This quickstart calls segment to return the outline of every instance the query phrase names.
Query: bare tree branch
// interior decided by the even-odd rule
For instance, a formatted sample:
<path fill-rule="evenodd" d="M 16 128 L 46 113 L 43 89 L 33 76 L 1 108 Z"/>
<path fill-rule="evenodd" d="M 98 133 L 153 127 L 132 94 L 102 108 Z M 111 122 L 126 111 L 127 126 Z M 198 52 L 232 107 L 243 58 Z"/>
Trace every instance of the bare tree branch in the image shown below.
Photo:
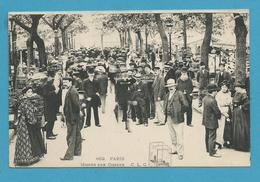
<path fill-rule="evenodd" d="M 48 22 L 45 17 L 42 17 L 42 19 L 46 25 L 47 24 L 51 29 L 55 29 L 54 28 L 51 23 Z"/>
<path fill-rule="evenodd" d="M 31 28 L 27 26 L 19 20 L 15 18 L 12 19 L 16 22 L 15 23 L 28 32 L 32 31 L 31 30 Z"/>

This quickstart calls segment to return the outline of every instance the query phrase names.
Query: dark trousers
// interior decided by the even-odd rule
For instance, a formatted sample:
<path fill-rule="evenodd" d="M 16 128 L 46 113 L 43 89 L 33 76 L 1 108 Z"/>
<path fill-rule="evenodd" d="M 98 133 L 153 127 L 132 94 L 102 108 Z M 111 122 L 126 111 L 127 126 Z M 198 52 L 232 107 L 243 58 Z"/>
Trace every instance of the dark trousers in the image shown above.
<path fill-rule="evenodd" d="M 46 136 L 48 137 L 52 135 L 53 134 L 53 130 L 55 122 L 54 120 L 50 121 L 47 121 L 46 128 Z"/>
<path fill-rule="evenodd" d="M 146 110 L 147 118 L 153 117 L 154 119 L 155 115 L 155 104 L 154 99 L 150 98 L 146 98 L 148 99 L 145 99 L 145 104 Z"/>
<path fill-rule="evenodd" d="M 128 106 L 127 102 L 125 103 L 120 103 L 120 109 L 122 110 L 123 116 L 122 121 L 127 121 L 127 116 Z"/>
<path fill-rule="evenodd" d="M 138 101 L 138 105 L 136 107 L 136 111 L 140 124 L 144 124 L 147 123 L 148 125 L 148 116 L 147 118 L 148 114 L 147 116 L 146 104 L 145 100 L 141 100 L 143 101 Z"/>
<path fill-rule="evenodd" d="M 192 99 L 188 101 L 189 106 L 186 113 L 187 119 L 187 125 L 190 125 L 192 122 Z"/>
<path fill-rule="evenodd" d="M 73 156 L 79 156 L 81 155 L 82 145 L 82 140 L 80 130 L 80 123 L 72 124 L 68 122 L 66 122 L 67 128 L 67 138 L 66 136 L 68 148 L 64 157 L 66 159 L 73 159 Z"/>
<path fill-rule="evenodd" d="M 210 129 L 205 127 L 205 140 L 206 148 L 207 152 L 211 155 L 215 154 L 216 151 L 215 150 L 216 134 L 216 129 Z"/>
<path fill-rule="evenodd" d="M 135 123 L 136 120 L 137 115 L 136 117 L 136 111 L 135 106 L 131 105 L 130 105 L 131 118 Z"/>
<path fill-rule="evenodd" d="M 88 105 L 87 110 L 86 125 L 89 126 L 91 126 L 91 108 L 93 108 L 95 122 L 96 127 L 98 124 L 99 126 L 99 122 L 98 107 L 96 106 L 89 106 Z"/>
<path fill-rule="evenodd" d="M 202 101 L 204 97 L 206 94 L 206 88 L 199 88 L 199 104 L 202 104 Z"/>

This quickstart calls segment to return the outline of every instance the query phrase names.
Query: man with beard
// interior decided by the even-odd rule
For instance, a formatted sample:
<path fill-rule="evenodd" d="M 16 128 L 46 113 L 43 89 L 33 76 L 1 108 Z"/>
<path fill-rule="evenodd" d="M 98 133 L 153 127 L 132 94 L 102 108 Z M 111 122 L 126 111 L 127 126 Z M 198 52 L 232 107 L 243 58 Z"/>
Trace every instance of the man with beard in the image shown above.
<path fill-rule="evenodd" d="M 88 72 L 89 77 L 85 80 L 83 82 L 83 90 L 85 91 L 85 95 L 84 96 L 86 100 L 87 113 L 86 124 L 84 127 L 85 128 L 90 127 L 91 123 L 91 108 L 93 108 L 95 123 L 95 124 L 97 127 L 101 127 L 99 120 L 98 109 L 98 108 L 101 104 L 98 91 L 99 91 L 99 87 L 97 82 L 98 81 L 94 80 L 94 70 L 92 67 Z"/>
<path fill-rule="evenodd" d="M 149 64 L 146 64 L 144 68 L 145 72 L 144 76 L 146 80 L 145 82 L 146 90 L 145 97 L 146 95 L 146 104 L 147 118 L 154 119 L 155 115 L 155 104 L 154 99 L 152 86 L 154 77 L 154 75 L 151 70 L 151 68 Z"/>
<path fill-rule="evenodd" d="M 146 90 L 145 85 L 141 79 L 142 75 L 139 73 L 137 73 L 134 77 L 136 81 L 133 85 L 132 88 L 133 88 L 133 92 L 131 98 L 131 99 L 135 104 L 134 104 L 136 109 L 136 113 L 138 117 L 139 121 L 137 124 L 138 125 L 144 124 L 147 128 L 148 124 L 148 120 L 146 110 L 145 100 L 145 96 Z"/>
<path fill-rule="evenodd" d="M 155 111 L 156 121 L 153 123 L 157 123 L 159 125 L 163 125 L 164 123 L 164 119 L 165 119 L 163 114 L 163 110 L 162 106 L 164 94 L 165 94 L 165 86 L 163 74 L 160 69 L 160 67 L 155 67 L 154 70 L 155 78 L 152 86 L 153 90 L 154 99 L 155 103 Z"/>
<path fill-rule="evenodd" d="M 209 74 L 208 70 L 207 70 L 204 62 L 201 62 L 200 65 L 200 70 L 197 74 L 197 80 L 199 84 L 199 107 L 203 106 L 202 105 L 202 100 L 205 95 L 207 88 L 207 87 L 209 83 Z"/>
<path fill-rule="evenodd" d="M 181 91 L 185 96 L 188 102 L 189 107 L 188 108 L 186 113 L 187 115 L 187 125 L 191 127 L 192 127 L 192 98 L 193 84 L 191 79 L 189 78 L 188 73 L 188 69 L 185 67 L 183 67 L 181 71 L 181 75 L 177 82 L 177 90 Z"/>

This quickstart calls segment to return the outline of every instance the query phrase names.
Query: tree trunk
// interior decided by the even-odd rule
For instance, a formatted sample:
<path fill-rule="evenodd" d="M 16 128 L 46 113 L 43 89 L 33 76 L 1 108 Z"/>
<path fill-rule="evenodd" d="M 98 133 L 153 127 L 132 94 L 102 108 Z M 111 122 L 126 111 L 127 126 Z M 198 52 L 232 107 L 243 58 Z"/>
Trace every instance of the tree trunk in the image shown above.
<path fill-rule="evenodd" d="M 141 31 L 138 31 L 137 33 L 138 39 L 140 43 L 140 50 L 139 51 L 140 55 L 143 55 L 143 46 L 144 44 L 143 39 L 141 33 Z"/>
<path fill-rule="evenodd" d="M 132 41 L 130 28 L 127 29 L 128 36 L 128 40 L 127 43 L 128 41 L 128 46 L 129 48 L 132 47 Z"/>
<path fill-rule="evenodd" d="M 245 25 L 243 17 L 238 14 L 234 14 L 235 20 L 235 27 L 234 31 L 236 38 L 236 54 L 235 73 L 235 83 L 245 84 L 246 78 L 246 41 L 247 33 L 248 33 L 246 25 Z"/>
<path fill-rule="evenodd" d="M 42 67 L 43 65 L 47 66 L 47 57 L 45 49 L 45 44 L 43 40 L 43 39 L 40 38 L 38 34 L 37 33 L 34 37 L 34 40 L 37 46 L 39 55 L 39 63 L 40 65 L 38 66 Z"/>
<path fill-rule="evenodd" d="M 207 69 L 208 67 L 208 58 L 210 50 L 210 47 L 212 32 L 213 25 L 212 18 L 213 17 L 212 13 L 206 13 L 206 28 L 203 41 L 201 48 L 201 62 L 204 62 L 206 67 Z"/>
<path fill-rule="evenodd" d="M 30 35 L 26 42 L 27 50 L 27 68 L 29 68 L 34 59 L 33 48 L 33 40 L 32 35 Z"/>
<path fill-rule="evenodd" d="M 137 32 L 135 37 L 136 47 L 136 51 L 139 52 L 139 42 L 140 44 L 138 37 Z"/>
<path fill-rule="evenodd" d="M 148 54 L 148 37 L 149 33 L 148 32 L 147 27 L 145 27 L 145 53 Z"/>
<path fill-rule="evenodd" d="M 54 40 L 54 53 L 55 57 L 59 55 L 59 41 L 58 34 L 58 30 L 54 30 L 54 35 L 55 33 Z"/>
<path fill-rule="evenodd" d="M 128 36 L 127 32 L 127 29 L 125 29 L 124 32 L 124 47 L 128 46 L 127 41 L 128 39 L 127 34 Z"/>
<path fill-rule="evenodd" d="M 168 41 L 167 36 L 163 27 L 163 25 L 161 19 L 160 14 L 154 14 L 156 22 L 160 36 L 161 37 L 163 53 L 162 58 L 163 62 L 167 62 L 169 61 L 168 48 Z"/>
<path fill-rule="evenodd" d="M 61 32 L 62 36 L 62 42 L 63 52 L 67 50 L 68 49 L 67 44 L 67 40 L 66 36 L 67 38 L 66 34 L 66 30 L 62 30 Z"/>
<path fill-rule="evenodd" d="M 118 31 L 119 35 L 120 45 L 121 49 L 123 47 L 122 36 L 122 35 L 121 31 Z"/>
<path fill-rule="evenodd" d="M 187 33 L 186 28 L 187 30 L 186 26 L 187 28 L 186 21 L 187 17 L 185 14 L 183 17 L 183 34 L 184 48 L 186 51 L 187 47 Z"/>

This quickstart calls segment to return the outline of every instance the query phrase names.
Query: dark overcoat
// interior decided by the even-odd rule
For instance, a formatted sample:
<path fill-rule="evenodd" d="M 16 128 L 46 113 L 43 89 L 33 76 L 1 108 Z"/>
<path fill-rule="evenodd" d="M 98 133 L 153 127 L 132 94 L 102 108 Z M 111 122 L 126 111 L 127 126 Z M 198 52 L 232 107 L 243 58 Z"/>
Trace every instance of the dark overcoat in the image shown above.
<path fill-rule="evenodd" d="M 64 106 L 63 111 L 67 122 L 69 122 L 71 124 L 75 124 L 80 121 L 80 108 L 79 95 L 76 88 L 73 85 L 68 91 L 65 97 Z"/>
<path fill-rule="evenodd" d="M 166 114 L 171 117 L 174 122 L 176 123 L 180 123 L 184 122 L 184 113 L 188 108 L 189 106 L 187 101 L 184 95 L 181 91 L 176 90 L 172 97 L 171 97 L 169 101 L 169 93 L 167 93 L 164 99 L 164 103 L 163 107 L 165 114 Z M 167 110 L 171 112 L 169 113 L 167 113 Z"/>
<path fill-rule="evenodd" d="M 214 97 L 210 95 L 206 95 L 203 100 L 203 119 L 202 123 L 206 128 L 211 129 L 217 129 L 219 125 L 218 124 L 218 119 L 222 118 L 221 117 L 221 112 L 218 106 L 216 99 Z"/>

